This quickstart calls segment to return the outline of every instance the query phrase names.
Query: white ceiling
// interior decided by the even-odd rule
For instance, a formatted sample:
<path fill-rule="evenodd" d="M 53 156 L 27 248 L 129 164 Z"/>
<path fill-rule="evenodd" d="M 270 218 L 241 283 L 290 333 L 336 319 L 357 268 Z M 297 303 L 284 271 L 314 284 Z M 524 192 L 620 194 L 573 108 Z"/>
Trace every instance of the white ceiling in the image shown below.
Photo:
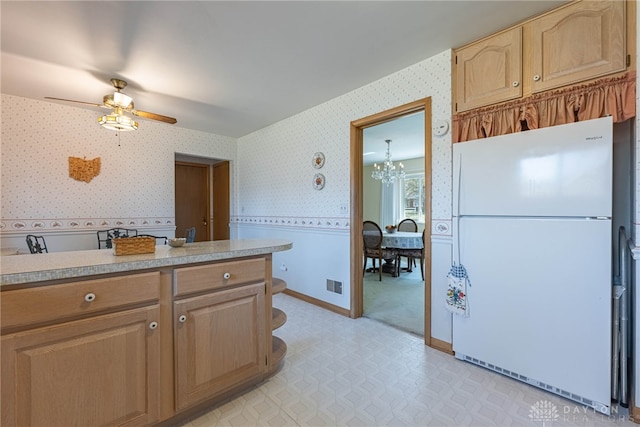
<path fill-rule="evenodd" d="M 141 1 L 51 1 L 39 2 L 2 0 L 0 4 L 1 22 L 1 89 L 3 93 L 41 100 L 46 96 L 101 103 L 104 95 L 113 91 L 108 79 L 116 76 L 129 82 L 126 93 L 134 98 L 137 109 L 178 118 L 177 126 L 233 137 L 240 137 L 367 84 L 443 51 L 491 33 L 565 2 L 539 0 L 485 1 Z"/>
<path fill-rule="evenodd" d="M 391 121 L 363 129 L 363 164 L 367 165 L 384 162 L 386 155 L 387 145 L 386 140 L 391 140 L 389 146 L 392 162 L 423 157 L 424 157 L 424 146 L 425 142 L 424 135 L 424 110 L 416 113 L 411 114 L 400 117 Z"/>

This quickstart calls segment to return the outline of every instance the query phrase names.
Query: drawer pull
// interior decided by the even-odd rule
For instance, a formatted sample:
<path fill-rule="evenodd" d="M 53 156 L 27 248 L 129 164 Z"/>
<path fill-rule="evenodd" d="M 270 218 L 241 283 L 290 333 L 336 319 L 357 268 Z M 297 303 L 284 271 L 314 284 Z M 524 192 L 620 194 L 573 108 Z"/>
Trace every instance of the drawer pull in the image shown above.
<path fill-rule="evenodd" d="M 538 75 L 534 75 L 533 78 L 534 81 L 538 81 L 540 80 L 540 76 Z"/>
<path fill-rule="evenodd" d="M 85 295 L 84 300 L 87 302 L 91 302 L 95 300 L 96 296 L 94 293 L 89 293 Z"/>
<path fill-rule="evenodd" d="M 149 329 L 153 330 L 157 328 L 158 326 L 158 322 L 154 322 L 156 321 L 149 323 Z"/>
<path fill-rule="evenodd" d="M 227 272 L 225 272 L 223 276 L 224 279 L 226 280 L 230 278 L 231 276 L 231 274 Z"/>
<path fill-rule="evenodd" d="M 512 84 L 513 87 L 517 87 L 519 86 L 519 82 L 517 81 L 513 81 Z"/>
<path fill-rule="evenodd" d="M 187 315 L 181 315 L 180 317 L 179 315 L 178 321 L 182 323 L 186 322 L 187 317 L 185 316 Z"/>

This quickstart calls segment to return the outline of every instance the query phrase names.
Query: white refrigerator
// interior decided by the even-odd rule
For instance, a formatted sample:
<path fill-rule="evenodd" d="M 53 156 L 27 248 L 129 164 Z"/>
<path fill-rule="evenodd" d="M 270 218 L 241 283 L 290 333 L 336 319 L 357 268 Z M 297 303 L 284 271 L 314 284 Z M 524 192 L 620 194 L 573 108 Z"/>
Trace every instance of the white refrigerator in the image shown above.
<path fill-rule="evenodd" d="M 453 349 L 457 358 L 473 363 L 558 394 L 606 414 L 610 414 L 611 386 L 612 223 L 612 119 L 609 117 L 462 143 L 453 145 L 454 181 L 453 222 L 454 260 L 466 268 L 470 285 L 467 289 L 468 316 L 453 315 Z"/>

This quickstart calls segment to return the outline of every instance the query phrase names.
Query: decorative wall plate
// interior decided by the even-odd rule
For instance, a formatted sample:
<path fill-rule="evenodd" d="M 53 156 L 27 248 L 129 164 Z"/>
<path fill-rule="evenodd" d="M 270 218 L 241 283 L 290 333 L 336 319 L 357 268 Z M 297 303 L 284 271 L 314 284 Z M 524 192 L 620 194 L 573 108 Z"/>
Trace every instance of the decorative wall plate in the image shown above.
<path fill-rule="evenodd" d="M 313 182 L 313 188 L 317 190 L 322 190 L 325 184 L 325 177 L 322 173 L 318 173 L 314 175 Z"/>
<path fill-rule="evenodd" d="M 313 167 L 317 169 L 318 169 L 322 168 L 325 162 L 325 157 L 323 153 L 321 152 L 316 152 L 313 156 L 312 163 Z"/>

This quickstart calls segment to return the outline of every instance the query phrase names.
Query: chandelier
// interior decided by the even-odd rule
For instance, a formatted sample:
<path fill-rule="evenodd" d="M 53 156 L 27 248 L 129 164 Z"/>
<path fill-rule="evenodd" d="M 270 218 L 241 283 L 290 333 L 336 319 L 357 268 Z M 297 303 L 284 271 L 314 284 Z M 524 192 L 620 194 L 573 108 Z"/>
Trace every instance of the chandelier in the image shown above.
<path fill-rule="evenodd" d="M 402 163 L 399 163 L 399 170 L 397 170 L 391 159 L 390 148 L 390 144 L 391 140 L 384 140 L 387 144 L 387 149 L 384 163 L 381 165 L 374 164 L 372 174 L 372 179 L 380 180 L 387 185 L 391 183 L 397 179 L 403 179 L 405 176 L 404 167 Z"/>

